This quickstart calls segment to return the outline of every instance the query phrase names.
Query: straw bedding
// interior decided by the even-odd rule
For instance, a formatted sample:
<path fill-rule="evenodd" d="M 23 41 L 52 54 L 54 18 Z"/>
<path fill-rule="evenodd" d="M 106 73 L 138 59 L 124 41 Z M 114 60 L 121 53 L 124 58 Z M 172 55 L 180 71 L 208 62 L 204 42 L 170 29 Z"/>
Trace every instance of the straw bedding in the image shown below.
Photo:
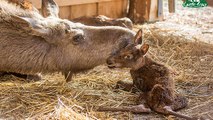
<path fill-rule="evenodd" d="M 131 80 L 129 69 L 118 69 L 110 70 L 104 64 L 103 66 L 99 66 L 87 72 L 76 75 L 71 83 L 65 83 L 63 76 L 59 73 L 45 75 L 41 81 L 28 81 L 12 76 L 5 76 L 0 78 L 0 119 L 45 119 L 68 120 L 66 119 L 75 120 L 92 120 L 101 119 L 105 120 L 124 119 L 167 119 L 171 120 L 176 119 L 171 116 L 165 116 L 154 113 L 149 114 L 135 115 L 129 113 L 113 112 L 97 112 L 96 110 L 98 106 L 111 106 L 115 107 L 128 105 L 128 106 L 137 104 L 139 93 L 135 94 L 117 89 L 115 89 L 116 82 L 120 80 L 127 79 Z M 177 34 L 178 30 L 174 31 L 174 29 L 165 27 L 166 25 L 169 26 L 167 21 L 153 24 L 137 25 L 135 26 L 135 30 L 142 27 L 144 31 L 144 38 L 145 42 L 150 44 L 151 48 L 148 54 L 154 59 L 159 62 L 161 62 L 172 69 L 172 71 L 176 85 L 176 92 L 185 95 L 189 100 L 189 104 L 186 108 L 178 111 L 182 113 L 193 116 L 202 116 L 206 118 L 213 119 L 213 45 L 201 38 L 194 37 L 190 38 L 184 34 Z M 205 38 L 211 39 L 211 37 L 206 36 Z"/>
<path fill-rule="evenodd" d="M 158 118 L 163 116 L 154 114 L 146 115 L 134 115 L 130 113 L 103 113 L 95 111 L 98 106 L 115 106 L 113 107 L 137 104 L 138 95 L 120 90 L 114 88 L 117 81 L 124 79 L 131 79 L 129 74 L 128 69 L 121 69 L 111 70 L 104 66 L 100 66 L 88 72 L 76 75 L 71 83 L 65 83 L 63 76 L 60 74 L 45 75 L 42 81 L 33 82 L 33 81 L 28 82 L 13 76 L 6 76 L 1 78 L 0 87 L 0 117 L 10 119 L 21 119 L 25 118 L 34 119 L 59 119 L 63 120 L 68 119 L 76 120 L 91 119 L 105 119 L 122 118 L 131 119 L 135 117 L 150 118 Z M 168 36 L 161 35 L 162 30 L 153 28 L 144 29 L 146 41 L 152 46 L 149 52 L 150 56 L 157 61 L 161 62 L 172 68 L 174 73 L 174 77 L 176 84 L 177 92 L 186 96 L 189 100 L 189 105 L 186 109 L 179 111 L 193 116 L 203 115 L 208 117 L 212 115 L 213 99 L 213 46 L 209 44 L 197 41 L 195 42 L 189 42 L 182 37 Z"/>

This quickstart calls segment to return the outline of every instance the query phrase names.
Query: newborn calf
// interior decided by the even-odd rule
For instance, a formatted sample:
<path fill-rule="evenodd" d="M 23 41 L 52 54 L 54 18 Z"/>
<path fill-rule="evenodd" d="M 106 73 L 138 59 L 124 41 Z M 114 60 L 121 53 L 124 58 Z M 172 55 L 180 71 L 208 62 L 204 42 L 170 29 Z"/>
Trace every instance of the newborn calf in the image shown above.
<path fill-rule="evenodd" d="M 195 119 L 181 114 L 173 111 L 183 108 L 187 106 L 187 100 L 186 98 L 175 93 L 174 89 L 173 80 L 170 76 L 169 69 L 163 65 L 156 62 L 146 56 L 146 54 L 149 48 L 149 45 L 145 44 L 141 45 L 142 41 L 142 30 L 139 30 L 136 36 L 135 37 L 134 44 L 131 44 L 117 51 L 107 59 L 107 63 L 109 68 L 131 68 L 130 72 L 133 80 L 133 84 L 132 85 L 129 83 L 125 84 L 125 82 L 120 82 L 119 81 L 120 85 L 130 87 L 130 86 L 135 87 L 144 93 L 141 96 L 145 98 L 145 100 L 148 105 L 153 111 L 167 115 L 172 115 L 190 120 Z M 142 105 L 138 105 L 138 106 L 119 108 L 100 108 L 100 110 L 111 111 L 127 111 L 137 113 L 150 112 L 150 108 L 146 108 Z"/>

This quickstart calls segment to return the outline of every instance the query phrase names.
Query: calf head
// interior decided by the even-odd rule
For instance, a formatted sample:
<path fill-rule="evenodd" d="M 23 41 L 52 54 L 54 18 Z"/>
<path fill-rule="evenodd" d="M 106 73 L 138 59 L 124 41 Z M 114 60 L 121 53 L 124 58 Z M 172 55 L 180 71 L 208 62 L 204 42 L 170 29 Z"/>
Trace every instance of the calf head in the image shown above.
<path fill-rule="evenodd" d="M 149 48 L 149 45 L 147 44 L 142 44 L 142 30 L 139 30 L 135 36 L 133 45 L 132 43 L 116 51 L 107 59 L 107 63 L 109 68 L 122 68 L 126 67 L 127 68 L 131 68 L 135 70 L 138 69 L 144 65 L 145 63 L 144 57 L 147 52 Z"/>

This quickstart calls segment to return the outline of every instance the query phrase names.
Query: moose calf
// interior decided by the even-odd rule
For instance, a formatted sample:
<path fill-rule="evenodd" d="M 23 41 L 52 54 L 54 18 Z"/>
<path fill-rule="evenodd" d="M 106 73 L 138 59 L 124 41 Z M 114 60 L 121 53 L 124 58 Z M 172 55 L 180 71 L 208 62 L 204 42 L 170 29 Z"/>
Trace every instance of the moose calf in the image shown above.
<path fill-rule="evenodd" d="M 170 76 L 169 69 L 163 65 L 156 62 L 146 56 L 146 54 L 149 48 L 149 45 L 145 44 L 141 45 L 142 41 L 142 30 L 139 30 L 136 36 L 135 37 L 134 43 L 127 46 L 117 51 L 113 54 L 107 59 L 107 63 L 109 68 L 122 68 L 124 67 L 131 68 L 130 72 L 133 80 L 133 84 L 130 85 L 129 83 L 125 84 L 125 82 L 119 82 L 123 87 L 127 86 L 127 87 L 131 86 L 136 88 L 143 92 L 142 97 L 145 97 L 145 100 L 149 107 L 154 111 L 164 114 L 170 114 L 175 116 L 184 118 L 190 120 L 195 119 L 188 116 L 180 114 L 173 111 L 183 108 L 187 106 L 187 99 L 181 95 L 175 94 L 173 80 Z M 150 108 L 146 108 L 142 105 L 138 105 L 138 106 L 127 107 L 121 108 L 100 108 L 100 110 L 119 111 L 128 111 L 137 113 L 150 112 Z"/>

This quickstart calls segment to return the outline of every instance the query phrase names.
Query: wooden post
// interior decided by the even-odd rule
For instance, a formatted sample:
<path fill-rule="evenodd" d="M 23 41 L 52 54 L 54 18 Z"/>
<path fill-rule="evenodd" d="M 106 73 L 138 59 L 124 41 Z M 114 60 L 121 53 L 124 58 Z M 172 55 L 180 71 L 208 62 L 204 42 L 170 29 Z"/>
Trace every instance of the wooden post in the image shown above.
<path fill-rule="evenodd" d="M 163 18 L 163 0 L 130 0 L 130 4 L 128 16 L 134 23 L 142 23 L 146 21 L 153 22 L 151 21 L 162 20 Z"/>
<path fill-rule="evenodd" d="M 158 18 L 159 20 L 163 20 L 163 0 L 158 0 Z"/>
<path fill-rule="evenodd" d="M 175 5 L 176 7 L 175 3 L 176 4 L 175 0 L 168 0 L 169 9 L 169 13 L 175 13 Z"/>
<path fill-rule="evenodd" d="M 129 8 L 128 17 L 135 23 L 142 23 L 147 20 L 149 19 L 150 3 L 151 0 L 130 0 L 129 3 Z"/>
<path fill-rule="evenodd" d="M 158 19 L 158 0 L 151 0 L 150 9 L 149 17 L 149 21 L 154 21 Z"/>

